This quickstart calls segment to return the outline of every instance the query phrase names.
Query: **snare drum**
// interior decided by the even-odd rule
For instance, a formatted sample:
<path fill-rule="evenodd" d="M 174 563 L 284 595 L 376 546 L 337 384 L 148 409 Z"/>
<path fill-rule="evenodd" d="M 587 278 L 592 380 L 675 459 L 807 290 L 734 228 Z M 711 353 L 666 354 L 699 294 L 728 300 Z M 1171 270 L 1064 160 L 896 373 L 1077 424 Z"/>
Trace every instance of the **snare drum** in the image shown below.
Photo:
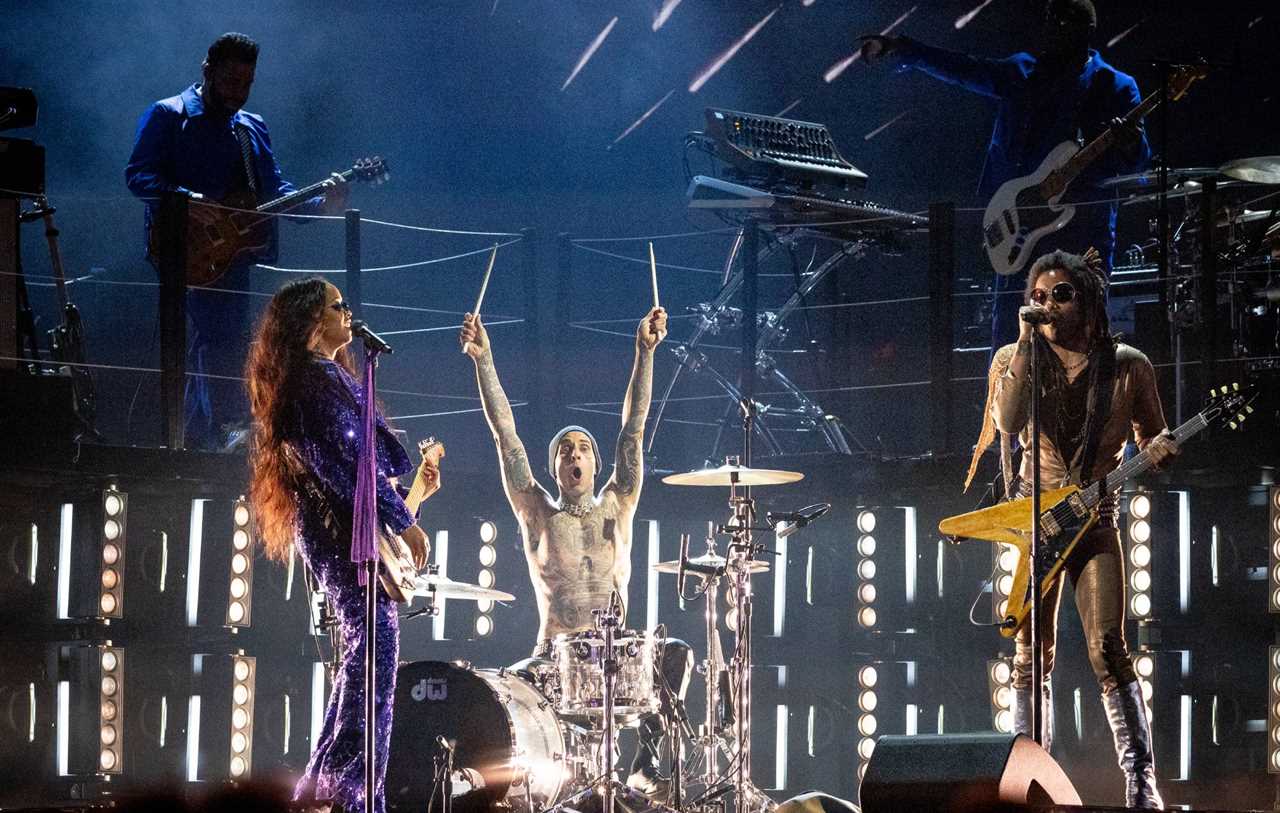
<path fill-rule="evenodd" d="M 391 743 L 384 790 L 389 810 L 426 811 L 433 792 L 432 759 L 439 750 L 435 742 L 438 735 L 455 742 L 454 769 L 473 768 L 484 778 L 484 789 L 461 799 L 458 810 L 475 808 L 482 811 L 501 804 L 519 811 L 529 811 L 529 802 L 540 809 L 559 801 L 568 779 L 564 733 L 548 701 L 529 683 L 507 670 L 476 670 L 445 662 L 415 662 L 401 665 L 398 672 Z"/>
<path fill-rule="evenodd" d="M 601 665 L 604 653 L 604 637 L 598 630 L 556 635 L 552 640 L 552 658 L 558 669 L 560 694 L 557 700 L 557 712 L 570 717 L 600 717 L 603 713 L 603 683 Z M 659 705 L 654 680 L 654 671 L 659 640 L 648 631 L 619 631 L 614 638 L 614 648 L 618 671 L 614 684 L 614 716 L 633 718 L 657 712 Z"/>

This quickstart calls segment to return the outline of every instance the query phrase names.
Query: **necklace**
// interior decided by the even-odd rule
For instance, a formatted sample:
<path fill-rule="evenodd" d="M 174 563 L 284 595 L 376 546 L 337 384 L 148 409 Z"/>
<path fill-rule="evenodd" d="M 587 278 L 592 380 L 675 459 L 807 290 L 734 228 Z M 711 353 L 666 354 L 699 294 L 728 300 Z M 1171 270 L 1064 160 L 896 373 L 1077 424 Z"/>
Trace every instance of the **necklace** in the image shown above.
<path fill-rule="evenodd" d="M 595 508 L 594 501 L 589 497 L 584 503 L 576 503 L 561 501 L 561 510 L 570 515 L 575 517 L 582 518 L 591 514 Z"/>

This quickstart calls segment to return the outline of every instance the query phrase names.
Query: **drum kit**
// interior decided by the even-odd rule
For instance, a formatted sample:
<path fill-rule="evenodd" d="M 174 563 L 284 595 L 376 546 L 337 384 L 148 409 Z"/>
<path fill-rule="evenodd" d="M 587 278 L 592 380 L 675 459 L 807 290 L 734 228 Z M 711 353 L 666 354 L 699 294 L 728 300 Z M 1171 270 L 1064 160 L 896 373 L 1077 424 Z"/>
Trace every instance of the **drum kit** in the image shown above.
<path fill-rule="evenodd" d="M 438 804 L 442 813 L 505 809 L 526 813 L 637 810 L 724 812 L 732 791 L 734 813 L 766 813 L 776 804 L 751 783 L 751 576 L 770 570 L 767 549 L 753 541 L 753 532 L 787 532 L 769 515 L 766 525 L 758 527 L 750 487 L 794 482 L 803 478 L 801 473 L 750 468 L 729 457 L 724 466 L 668 476 L 663 481 L 673 485 L 729 487 L 732 516 L 725 525 L 710 523 L 704 552 L 690 556 L 688 535 L 682 535 L 680 559 L 655 564 L 655 572 L 676 575 L 682 600 L 705 600 L 706 657 L 700 670 L 706 679 L 706 717 L 695 731 L 683 713 L 683 704 L 668 693 L 660 668 L 663 635 L 622 629 L 623 605 L 616 593 L 608 607 L 593 610 L 593 629 L 554 637 L 549 661 L 531 661 L 513 668 L 476 669 L 464 661 L 403 663 L 398 671 L 393 731 L 386 777 L 386 797 L 389 810 L 429 811 Z M 669 717 L 672 781 L 670 797 L 654 800 L 615 779 L 618 731 L 657 713 Z M 512 595 L 430 574 L 420 577 L 421 593 L 431 598 L 513 600 Z M 726 588 L 732 603 L 734 651 L 726 663 L 719 638 L 718 595 Z M 729 681 L 733 720 L 726 726 L 720 715 L 722 672 Z M 717 535 L 729 537 L 725 553 L 717 551 Z M 686 595 L 686 582 L 695 583 L 692 595 Z M 685 759 L 684 741 L 694 746 Z"/>

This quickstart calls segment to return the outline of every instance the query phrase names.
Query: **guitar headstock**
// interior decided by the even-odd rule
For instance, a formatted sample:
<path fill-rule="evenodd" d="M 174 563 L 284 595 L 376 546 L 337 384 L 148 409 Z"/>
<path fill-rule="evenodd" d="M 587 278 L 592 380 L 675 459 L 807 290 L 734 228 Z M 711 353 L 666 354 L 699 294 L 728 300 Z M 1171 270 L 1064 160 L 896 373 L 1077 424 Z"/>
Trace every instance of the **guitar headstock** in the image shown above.
<path fill-rule="evenodd" d="M 1168 98 L 1174 101 L 1180 100 L 1188 91 L 1191 85 L 1196 81 L 1206 78 L 1208 74 L 1208 68 L 1202 59 L 1201 63 L 1177 66 L 1169 75 Z"/>
<path fill-rule="evenodd" d="M 1224 425 L 1233 430 L 1240 428 L 1253 411 L 1251 403 L 1257 396 L 1256 388 L 1249 385 L 1241 386 L 1238 382 L 1209 390 L 1209 399 L 1201 413 L 1204 417 L 1207 423 Z"/>
<path fill-rule="evenodd" d="M 375 156 L 358 159 L 350 169 L 358 180 L 378 184 L 385 182 L 389 179 L 389 168 L 387 162 L 379 156 Z"/>
<path fill-rule="evenodd" d="M 439 466 L 439 462 L 445 455 L 445 449 L 444 444 L 433 436 L 430 436 L 425 439 L 419 441 L 418 448 L 423 460 L 423 464 L 434 468 Z"/>

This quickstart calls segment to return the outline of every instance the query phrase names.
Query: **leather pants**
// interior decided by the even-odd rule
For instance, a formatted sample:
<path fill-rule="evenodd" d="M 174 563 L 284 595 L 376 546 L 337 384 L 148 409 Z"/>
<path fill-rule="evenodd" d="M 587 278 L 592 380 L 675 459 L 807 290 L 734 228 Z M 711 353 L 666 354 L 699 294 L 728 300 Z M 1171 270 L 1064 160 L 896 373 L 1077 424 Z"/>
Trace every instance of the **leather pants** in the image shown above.
<path fill-rule="evenodd" d="M 1123 553 L 1118 530 L 1108 527 L 1094 527 L 1080 540 L 1042 602 L 1041 635 L 1043 674 L 1047 681 L 1053 669 L 1058 611 L 1064 579 L 1070 578 L 1087 645 L 1088 659 L 1104 695 L 1136 680 L 1124 633 L 1125 605 L 1125 571 Z M 1032 658 L 1030 643 L 1030 624 L 1028 620 L 1017 632 L 1013 672 L 1014 689 L 1030 690 Z"/>

